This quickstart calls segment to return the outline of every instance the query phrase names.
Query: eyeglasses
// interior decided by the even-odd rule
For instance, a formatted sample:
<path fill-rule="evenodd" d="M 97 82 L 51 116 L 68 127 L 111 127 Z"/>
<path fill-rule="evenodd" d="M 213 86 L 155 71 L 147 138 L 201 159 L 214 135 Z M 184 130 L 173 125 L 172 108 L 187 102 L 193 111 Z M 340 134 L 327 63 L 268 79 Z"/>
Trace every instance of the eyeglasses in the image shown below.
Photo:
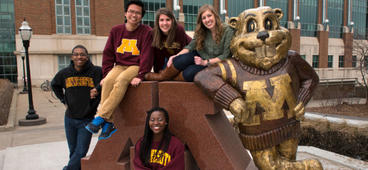
<path fill-rule="evenodd" d="M 128 10 L 127 13 L 138 15 L 142 15 L 142 13 L 138 11 L 130 10 Z"/>
<path fill-rule="evenodd" d="M 71 55 L 76 56 L 86 57 L 88 55 L 85 53 L 74 53 Z"/>

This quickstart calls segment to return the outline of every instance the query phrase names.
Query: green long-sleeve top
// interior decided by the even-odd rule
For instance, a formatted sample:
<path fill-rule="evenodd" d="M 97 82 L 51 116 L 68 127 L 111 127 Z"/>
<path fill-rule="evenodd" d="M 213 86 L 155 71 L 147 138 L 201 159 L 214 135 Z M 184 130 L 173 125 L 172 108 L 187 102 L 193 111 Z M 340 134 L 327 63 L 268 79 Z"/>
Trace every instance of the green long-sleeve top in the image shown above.
<path fill-rule="evenodd" d="M 206 31 L 206 34 L 204 42 L 204 46 L 201 50 L 197 51 L 203 60 L 204 59 L 209 59 L 218 57 L 219 59 L 223 60 L 231 56 L 230 45 L 231 41 L 234 34 L 234 30 L 229 26 L 225 24 L 224 25 L 224 31 L 223 35 L 219 44 L 217 44 L 215 40 L 212 39 L 211 31 L 209 30 Z M 194 37 L 190 43 L 186 46 L 183 48 L 189 49 L 187 50 L 192 51 L 196 50 L 196 37 Z"/>

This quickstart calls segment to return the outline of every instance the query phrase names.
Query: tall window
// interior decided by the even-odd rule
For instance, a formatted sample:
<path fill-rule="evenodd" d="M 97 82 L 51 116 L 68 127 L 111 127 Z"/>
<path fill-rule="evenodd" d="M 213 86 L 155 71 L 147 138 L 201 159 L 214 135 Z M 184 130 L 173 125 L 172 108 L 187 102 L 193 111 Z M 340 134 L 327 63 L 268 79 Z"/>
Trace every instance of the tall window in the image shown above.
<path fill-rule="evenodd" d="M 368 32 L 367 11 L 368 4 L 367 0 L 355 0 L 350 2 L 352 2 L 352 20 L 354 23 L 354 38 L 361 39 L 367 39 L 368 37 L 367 30 Z"/>
<path fill-rule="evenodd" d="M 155 14 L 158 9 L 166 6 L 166 0 L 142 0 L 142 1 L 144 4 L 146 11 L 145 15 L 142 19 L 143 24 L 145 24 L 151 26 L 153 28 L 154 26 Z"/>
<path fill-rule="evenodd" d="M 300 15 L 301 29 L 301 36 L 307 36 L 312 37 L 316 36 L 317 26 L 318 4 L 318 0 L 299 0 L 300 7 L 299 5 L 300 12 L 299 15 Z"/>
<path fill-rule="evenodd" d="M 312 66 L 314 68 L 318 68 L 319 66 L 319 55 L 313 55 Z"/>
<path fill-rule="evenodd" d="M 328 0 L 328 8 L 327 13 L 328 11 L 329 26 L 330 30 L 329 33 L 329 37 L 334 38 L 341 38 L 342 36 L 343 17 L 344 10 L 344 0 Z"/>
<path fill-rule="evenodd" d="M 76 30 L 77 34 L 89 34 L 91 33 L 90 18 L 90 7 L 89 0 L 75 0 L 76 18 Z"/>
<path fill-rule="evenodd" d="M 68 67 L 70 65 L 71 59 L 70 60 L 71 56 L 70 54 L 61 54 L 63 55 L 58 55 L 58 69 L 59 71 L 63 69 L 64 68 Z"/>
<path fill-rule="evenodd" d="M 352 56 L 352 67 L 356 67 L 357 61 L 357 56 Z"/>
<path fill-rule="evenodd" d="M 213 0 L 187 0 L 183 1 L 183 10 L 185 17 L 185 29 L 189 31 L 191 31 L 195 30 L 198 11 L 201 6 L 205 4 L 212 4 L 213 2 Z"/>
<path fill-rule="evenodd" d="M 283 16 L 280 21 L 280 25 L 286 28 L 287 28 L 287 22 L 288 6 L 288 0 L 267 0 L 266 2 L 266 6 L 269 6 L 273 8 L 278 8 L 282 9 L 284 15 Z"/>
<path fill-rule="evenodd" d="M 339 56 L 339 62 L 338 60 L 339 64 L 338 63 L 339 67 L 344 67 L 344 56 Z"/>
<path fill-rule="evenodd" d="M 70 4 L 70 0 L 55 0 L 56 26 L 56 33 L 61 34 L 71 34 L 71 21 Z"/>
<path fill-rule="evenodd" d="M 229 2 L 228 0 L 228 13 L 229 17 L 236 17 L 242 12 L 247 9 L 254 8 L 254 1 L 250 1 L 238 0 L 239 1 L 234 0 L 230 0 Z"/>
<path fill-rule="evenodd" d="M 7 79 L 15 83 L 17 82 L 17 64 L 16 57 L 13 52 L 14 51 L 16 50 L 15 45 L 15 32 L 14 5 L 14 1 L 12 0 L 0 0 L 0 79 Z"/>
<path fill-rule="evenodd" d="M 328 55 L 328 68 L 332 68 L 333 66 L 333 55 Z"/>

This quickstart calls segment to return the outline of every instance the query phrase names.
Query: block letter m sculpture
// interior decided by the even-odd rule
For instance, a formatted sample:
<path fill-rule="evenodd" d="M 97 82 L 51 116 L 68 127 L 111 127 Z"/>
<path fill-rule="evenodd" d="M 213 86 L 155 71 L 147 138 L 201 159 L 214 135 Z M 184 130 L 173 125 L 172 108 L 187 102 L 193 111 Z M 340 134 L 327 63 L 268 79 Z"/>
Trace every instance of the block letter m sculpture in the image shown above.
<path fill-rule="evenodd" d="M 150 81 L 142 83 L 138 88 L 130 87 L 128 90 L 126 96 L 114 113 L 114 120 L 118 130 L 110 139 L 98 141 L 92 154 L 82 160 L 82 170 L 112 170 L 133 169 L 132 161 L 134 158 L 134 145 L 141 136 L 143 136 L 146 112 L 154 106 L 159 106 L 168 110 L 170 118 L 170 130 L 187 146 L 187 150 L 185 154 L 185 165 L 188 170 L 196 169 L 209 170 L 256 169 L 256 168 L 249 154 L 243 147 L 237 135 L 221 109 L 214 104 L 194 83 L 184 82 L 159 82 Z"/>

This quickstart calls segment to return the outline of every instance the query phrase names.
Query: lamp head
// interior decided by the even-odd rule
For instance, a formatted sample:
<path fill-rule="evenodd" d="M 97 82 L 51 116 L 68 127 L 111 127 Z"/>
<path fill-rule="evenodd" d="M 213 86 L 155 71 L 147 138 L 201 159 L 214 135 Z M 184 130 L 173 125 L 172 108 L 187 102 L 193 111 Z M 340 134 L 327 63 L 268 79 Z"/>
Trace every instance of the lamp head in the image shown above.
<path fill-rule="evenodd" d="M 32 28 L 29 26 L 28 22 L 24 19 L 23 23 L 22 21 L 22 25 L 19 29 L 19 33 L 21 37 L 21 38 L 23 41 L 26 40 L 30 40 L 32 33 Z"/>

